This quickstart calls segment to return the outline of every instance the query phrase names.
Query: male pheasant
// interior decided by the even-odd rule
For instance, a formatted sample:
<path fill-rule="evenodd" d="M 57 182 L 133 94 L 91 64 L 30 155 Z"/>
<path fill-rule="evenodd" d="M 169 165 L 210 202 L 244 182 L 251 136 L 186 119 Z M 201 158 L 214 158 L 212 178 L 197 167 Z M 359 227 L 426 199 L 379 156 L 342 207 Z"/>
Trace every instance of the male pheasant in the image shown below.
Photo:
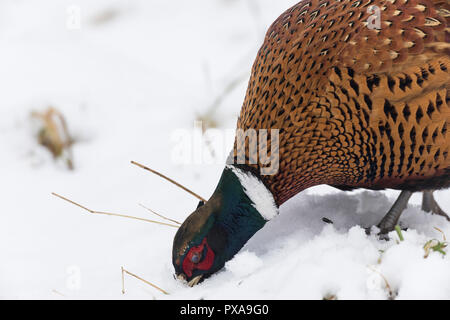
<path fill-rule="evenodd" d="M 271 26 L 254 64 L 245 100 L 238 120 L 235 146 L 216 189 L 210 200 L 188 217 L 175 236 L 173 248 L 173 262 L 177 276 L 193 285 L 222 268 L 266 222 L 277 214 L 279 206 L 299 192 L 315 185 L 326 184 L 345 190 L 364 188 L 376 190 L 387 188 L 402 190 L 399 198 L 378 226 L 383 234 L 393 229 L 413 192 L 424 191 L 423 210 L 445 215 L 434 199 L 433 190 L 450 187 L 450 70 L 450 0 L 304 0 L 283 13 Z M 278 159 L 277 170 L 271 174 L 260 174 L 269 159 Z M 259 148 L 249 148 L 251 135 L 239 136 L 250 130 L 257 131 Z M 261 157 L 262 150 L 269 150 L 267 158 Z"/>

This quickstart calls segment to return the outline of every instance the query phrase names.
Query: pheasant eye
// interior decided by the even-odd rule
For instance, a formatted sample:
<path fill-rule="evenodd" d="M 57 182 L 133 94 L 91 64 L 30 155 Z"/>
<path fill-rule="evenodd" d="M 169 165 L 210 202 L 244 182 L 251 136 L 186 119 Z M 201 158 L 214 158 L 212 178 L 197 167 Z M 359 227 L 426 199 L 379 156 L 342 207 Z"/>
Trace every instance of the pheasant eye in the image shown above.
<path fill-rule="evenodd" d="M 192 262 L 196 264 L 200 262 L 201 254 L 199 253 L 194 253 L 191 258 L 191 262 Z"/>

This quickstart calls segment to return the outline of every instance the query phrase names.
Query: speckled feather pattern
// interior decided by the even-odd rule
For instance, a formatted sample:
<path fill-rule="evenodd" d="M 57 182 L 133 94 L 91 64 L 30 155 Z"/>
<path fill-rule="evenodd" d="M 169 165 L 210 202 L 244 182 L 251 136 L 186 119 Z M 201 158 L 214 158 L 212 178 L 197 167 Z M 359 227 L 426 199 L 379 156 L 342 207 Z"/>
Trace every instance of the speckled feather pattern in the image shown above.
<path fill-rule="evenodd" d="M 328 184 L 344 189 L 363 188 L 376 189 L 391 188 L 415 191 L 450 187 L 450 159 L 448 155 L 450 147 L 450 70 L 450 0 L 363 0 L 359 1 L 341 0 L 304 0 L 283 13 L 270 28 L 254 64 L 246 96 L 237 125 L 241 129 L 280 129 L 280 169 L 276 175 L 261 177 L 273 194 L 278 206 L 305 188 L 320 184 Z M 381 30 L 368 28 L 369 7 L 374 5 L 381 9 Z M 248 164 L 248 168 L 257 170 L 259 165 Z M 235 147 L 235 158 L 240 150 Z"/>

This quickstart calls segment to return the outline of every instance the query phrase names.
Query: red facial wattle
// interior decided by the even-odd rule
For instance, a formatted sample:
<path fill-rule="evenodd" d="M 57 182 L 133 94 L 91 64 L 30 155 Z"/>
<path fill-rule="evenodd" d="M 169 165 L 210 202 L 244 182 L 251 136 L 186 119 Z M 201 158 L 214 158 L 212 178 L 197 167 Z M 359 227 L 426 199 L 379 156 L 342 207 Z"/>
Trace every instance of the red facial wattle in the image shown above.
<path fill-rule="evenodd" d="M 191 277 L 194 269 L 201 270 L 208 270 L 212 267 L 214 260 L 215 254 L 209 246 L 205 238 L 199 246 L 191 248 L 184 260 L 182 266 L 184 273 L 189 277 Z M 197 264 L 192 262 L 192 257 L 197 254 L 203 255 L 202 254 L 206 247 L 206 252 L 203 259 Z"/>

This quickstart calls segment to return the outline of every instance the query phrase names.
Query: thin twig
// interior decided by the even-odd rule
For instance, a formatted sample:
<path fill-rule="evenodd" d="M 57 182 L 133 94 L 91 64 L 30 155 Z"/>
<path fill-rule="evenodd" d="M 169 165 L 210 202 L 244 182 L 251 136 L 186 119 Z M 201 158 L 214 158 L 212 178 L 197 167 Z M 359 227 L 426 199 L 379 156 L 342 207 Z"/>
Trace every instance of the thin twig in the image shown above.
<path fill-rule="evenodd" d="M 122 274 L 122 293 L 125 294 L 124 279 L 124 275 L 125 273 L 147 284 L 158 290 L 164 294 L 167 295 L 169 295 L 170 294 L 166 291 L 157 286 L 142 278 L 128 271 L 122 267 L 121 266 Z"/>
<path fill-rule="evenodd" d="M 62 297 L 66 297 L 66 296 L 55 289 L 53 289 L 52 292 Z"/>
<path fill-rule="evenodd" d="M 181 225 L 181 223 L 177 221 L 166 217 L 158 213 L 147 207 L 142 204 L 139 204 L 139 206 L 160 217 L 165 220 L 173 222 L 179 225 Z"/>
<path fill-rule="evenodd" d="M 157 175 L 184 190 L 195 197 L 201 201 L 206 202 L 206 200 L 202 197 L 185 187 L 172 179 L 152 169 L 134 161 L 131 161 L 132 164 L 137 166 L 154 174 Z"/>
<path fill-rule="evenodd" d="M 179 226 L 156 221 L 137 217 L 120 214 L 107 212 L 95 211 L 81 205 L 67 198 L 55 193 L 51 194 L 74 205 L 79 207 L 91 213 L 92 214 L 96 214 L 103 215 L 114 216 L 131 219 L 143 221 L 158 224 L 168 226 L 176 228 L 179 228 Z"/>

